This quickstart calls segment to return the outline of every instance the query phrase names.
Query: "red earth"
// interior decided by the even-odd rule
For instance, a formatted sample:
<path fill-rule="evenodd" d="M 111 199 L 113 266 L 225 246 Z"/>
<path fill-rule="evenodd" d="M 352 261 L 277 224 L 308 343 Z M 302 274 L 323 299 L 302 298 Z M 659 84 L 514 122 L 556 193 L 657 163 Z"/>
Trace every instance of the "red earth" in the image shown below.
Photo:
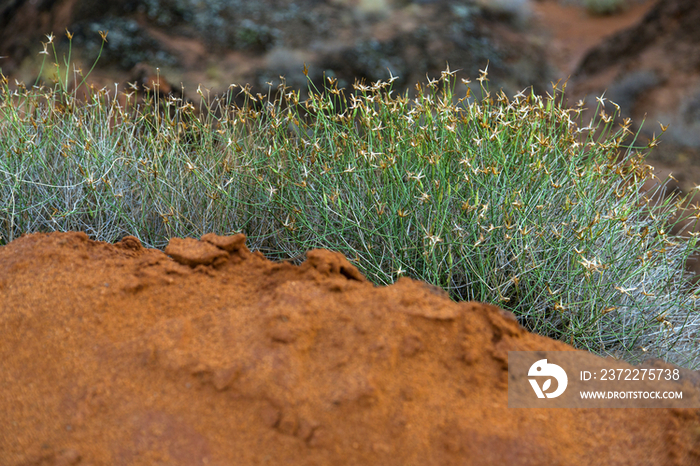
<path fill-rule="evenodd" d="M 245 247 L 245 236 L 222 237 L 211 234 L 199 239 L 172 239 L 165 252 L 144 248 L 136 238 L 128 236 L 116 244 L 91 241 L 85 233 L 28 234 L 0 248 L 0 465 L 230 465 L 235 464 L 344 465 L 687 465 L 700 464 L 700 409 L 508 409 L 508 351 L 573 350 L 570 346 L 524 331 L 510 313 L 476 302 L 455 303 L 437 288 L 404 277 L 392 286 L 374 287 L 340 254 L 323 250 L 310 251 L 302 266 L 272 262 Z"/>
<path fill-rule="evenodd" d="M 548 61 L 557 69 L 558 78 L 566 79 L 572 75 L 588 51 L 613 35 L 638 23 L 651 8 L 655 4 L 654 0 L 648 0 L 632 3 L 629 7 L 615 14 L 602 16 L 592 15 L 583 7 L 575 4 L 564 4 L 559 0 L 541 0 L 531 2 L 533 13 L 534 30 L 539 32 L 541 40 L 545 41 Z"/>

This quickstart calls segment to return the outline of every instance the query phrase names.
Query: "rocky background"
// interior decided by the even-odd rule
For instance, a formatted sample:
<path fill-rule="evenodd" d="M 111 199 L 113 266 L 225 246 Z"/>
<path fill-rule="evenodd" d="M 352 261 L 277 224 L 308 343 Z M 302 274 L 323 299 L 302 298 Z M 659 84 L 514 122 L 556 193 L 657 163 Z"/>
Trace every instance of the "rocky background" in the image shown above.
<path fill-rule="evenodd" d="M 306 0 L 297 1 L 279 0 L 252 2 L 245 1 L 185 0 L 162 2 L 158 0 L 119 0 L 112 2 L 96 2 L 88 0 L 7 1 L 0 11 L 2 54 L 8 57 L 2 64 L 5 73 L 30 73 L 35 68 L 43 34 L 52 31 L 60 35 L 67 26 L 75 34 L 74 42 L 83 57 L 95 57 L 102 41 L 97 31 L 110 30 L 109 39 L 99 65 L 106 71 L 133 74 L 135 67 L 160 67 L 166 80 L 173 83 L 200 84 L 220 93 L 231 83 L 249 83 L 258 88 L 267 88 L 266 84 L 284 74 L 290 87 L 306 88 L 306 79 L 302 72 L 304 63 L 308 63 L 312 78 L 319 79 L 323 73 L 333 74 L 351 84 L 356 77 L 374 81 L 389 78 L 389 69 L 398 79 L 397 86 L 413 84 L 445 69 L 446 63 L 472 77 L 489 61 L 491 74 L 508 90 L 516 90 L 533 83 L 546 84 L 551 73 L 540 46 L 512 32 L 524 28 L 529 14 L 528 1 L 476 3 L 472 1 Z"/>
<path fill-rule="evenodd" d="M 60 57 L 68 51 L 65 29 L 72 33 L 72 60 L 85 72 L 90 69 L 101 45 L 100 31 L 109 31 L 106 45 L 91 78 L 96 84 L 125 89 L 127 81 L 149 86 L 158 80 L 162 92 L 184 93 L 195 100 L 199 83 L 208 95 L 225 93 L 230 84 L 251 84 L 255 93 L 278 85 L 281 74 L 292 88 L 307 89 L 303 66 L 307 63 L 310 77 L 317 83 L 326 75 L 338 78 L 341 85 L 348 86 L 358 79 L 374 81 L 396 76 L 395 89 L 404 90 L 445 69 L 447 63 L 463 77 L 475 79 L 488 63 L 490 86 L 512 94 L 531 85 L 539 94 L 551 90 L 551 82 L 568 79 L 567 94 L 572 105 L 582 97 L 594 109 L 596 96 L 604 95 L 621 106 L 623 116 L 631 116 L 637 125 L 646 119 L 641 141 L 661 132 L 659 124 L 670 125 L 650 159 L 662 179 L 671 172 L 678 181 L 675 188 L 689 193 L 700 181 L 700 8 L 697 0 L 324 0 L 221 1 L 217 0 L 118 0 L 100 3 L 90 0 L 1 0 L 0 9 L 0 68 L 4 75 L 29 83 L 37 78 L 43 56 L 38 54 L 51 31 Z M 45 66 L 42 77 L 48 79 L 54 67 Z"/>

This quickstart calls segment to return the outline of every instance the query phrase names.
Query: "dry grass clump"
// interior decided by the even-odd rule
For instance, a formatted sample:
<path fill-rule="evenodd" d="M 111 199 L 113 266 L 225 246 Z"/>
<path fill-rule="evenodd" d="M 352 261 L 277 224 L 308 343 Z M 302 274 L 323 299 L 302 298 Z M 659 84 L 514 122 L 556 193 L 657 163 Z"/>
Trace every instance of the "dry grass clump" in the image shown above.
<path fill-rule="evenodd" d="M 587 9 L 591 14 L 598 15 L 607 15 L 616 13 L 621 11 L 628 6 L 626 0 L 585 0 L 584 4 Z"/>
<path fill-rule="evenodd" d="M 641 187 L 654 174 L 645 162 L 645 147 L 628 144 L 630 120 L 615 130 L 616 105 L 598 98 L 596 119 L 583 125 L 580 118 L 584 103 L 566 109 L 558 86 L 544 98 L 526 90 L 511 98 L 489 93 L 486 69 L 478 79 L 481 98 L 454 95 L 457 79 L 449 68 L 437 79 L 416 86 L 416 98 L 393 93 L 390 82 L 356 83 L 349 93 L 329 77 L 321 91 L 310 83 L 308 100 L 283 84 L 264 95 L 251 93 L 248 87 L 231 86 L 247 98 L 241 107 L 230 97 L 203 97 L 200 109 L 175 98 L 162 99 L 133 89 L 119 99 L 107 89 L 94 89 L 85 103 L 77 101 L 78 90 L 68 92 L 68 71 L 58 66 L 54 88 L 36 87 L 11 90 L 6 77 L 0 90 L 0 234 L 6 243 L 24 232 L 83 230 L 99 240 L 114 241 L 130 233 L 151 247 L 164 247 L 169 238 L 246 232 L 251 246 L 279 259 L 297 258 L 310 248 L 327 248 L 345 253 L 374 283 L 387 284 L 404 274 L 444 287 L 454 299 L 489 301 L 514 312 L 526 328 L 592 351 L 634 361 L 649 355 L 693 368 L 699 365 L 697 292 L 688 283 L 684 262 L 697 248 L 697 237 L 669 235 L 682 199 L 642 192 Z"/>
<path fill-rule="evenodd" d="M 601 16 L 610 15 L 622 12 L 635 3 L 640 3 L 647 0 L 560 0 L 560 4 L 569 5 L 574 4 L 585 8 L 589 14 L 596 16 Z"/>

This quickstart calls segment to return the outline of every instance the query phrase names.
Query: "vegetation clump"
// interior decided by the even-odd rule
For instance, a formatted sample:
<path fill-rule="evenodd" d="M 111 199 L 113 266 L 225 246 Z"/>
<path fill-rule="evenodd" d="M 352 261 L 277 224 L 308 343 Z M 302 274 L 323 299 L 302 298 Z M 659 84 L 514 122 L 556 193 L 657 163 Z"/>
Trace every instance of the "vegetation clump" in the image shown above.
<path fill-rule="evenodd" d="M 404 274 L 445 288 L 454 299 L 488 302 L 514 312 L 524 327 L 584 349 L 635 361 L 652 355 L 689 368 L 700 365 L 698 291 L 690 287 L 684 263 L 698 249 L 696 235 L 671 236 L 683 198 L 661 195 L 665 182 L 649 193 L 641 189 L 654 172 L 644 159 L 657 140 L 640 147 L 627 119 L 616 129 L 617 105 L 598 97 L 595 119 L 582 123 L 583 101 L 568 109 L 556 84 L 546 98 L 525 90 L 512 97 L 489 92 L 486 68 L 475 84 L 448 70 L 416 88 L 414 98 L 391 91 L 393 76 L 385 82 L 355 83 L 350 93 L 328 77 L 320 90 L 310 81 L 307 100 L 300 100 L 300 92 L 281 84 L 266 95 L 251 93 L 249 87 L 231 86 L 246 98 L 241 106 L 231 96 L 209 98 L 200 88 L 200 108 L 178 98 L 146 94 L 135 88 L 115 96 L 110 89 L 91 89 L 84 102 L 77 99 L 85 79 L 74 71 L 75 90 L 68 92 L 70 74 L 67 66 L 56 65 L 54 87 L 11 88 L 3 75 L 0 93 L 0 235 L 3 244 L 26 232 L 83 230 L 96 239 L 113 242 L 130 233 L 151 247 L 165 247 L 169 238 L 245 232 L 250 246 L 278 259 L 300 258 L 309 249 L 326 248 L 344 253 L 375 284 L 390 284 Z M 471 95 L 472 85 L 482 93 L 478 100 Z M 458 83 L 467 93 L 455 96 Z"/>
<path fill-rule="evenodd" d="M 613 14 L 619 12 L 628 6 L 625 0 L 585 0 L 585 6 L 590 13 L 596 15 L 608 15 Z"/>

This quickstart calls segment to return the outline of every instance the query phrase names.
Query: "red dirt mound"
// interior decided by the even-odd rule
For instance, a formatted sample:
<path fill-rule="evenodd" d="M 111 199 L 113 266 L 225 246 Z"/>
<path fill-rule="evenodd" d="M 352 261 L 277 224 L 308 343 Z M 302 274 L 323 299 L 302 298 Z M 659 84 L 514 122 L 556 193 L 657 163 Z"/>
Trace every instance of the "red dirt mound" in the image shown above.
<path fill-rule="evenodd" d="M 274 263 L 246 249 L 244 236 L 173 239 L 165 252 L 143 248 L 134 236 L 113 244 L 91 241 L 84 233 L 29 234 L 0 249 L 0 465 L 231 465 L 236 464 L 343 465 L 497 465 L 681 465 L 700 464 L 700 412 L 686 409 L 515 409 L 507 408 L 507 357 L 510 350 L 572 350 L 566 345 L 524 331 L 510 314 L 489 305 L 451 302 L 441 290 L 407 278 L 387 287 L 373 287 L 342 255 L 324 250 L 310 251 L 304 264 Z"/>

